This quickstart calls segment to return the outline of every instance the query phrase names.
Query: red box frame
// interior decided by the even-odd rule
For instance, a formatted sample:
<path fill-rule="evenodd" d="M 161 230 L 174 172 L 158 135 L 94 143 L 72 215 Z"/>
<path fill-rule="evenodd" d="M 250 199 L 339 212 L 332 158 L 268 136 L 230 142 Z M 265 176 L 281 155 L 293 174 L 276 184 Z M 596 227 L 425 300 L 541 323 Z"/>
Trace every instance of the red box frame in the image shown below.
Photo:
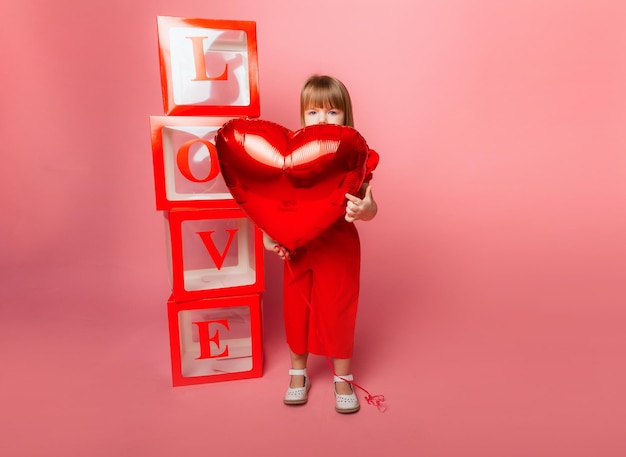
<path fill-rule="evenodd" d="M 264 259 L 263 232 L 247 218 L 241 209 L 207 209 L 203 210 L 176 210 L 164 212 L 169 230 L 169 239 L 171 262 L 172 293 L 176 300 L 180 301 L 256 293 L 261 293 L 264 288 Z M 247 219 L 253 228 L 252 238 L 248 241 L 253 244 L 255 281 L 251 284 L 211 289 L 185 290 L 185 279 L 184 258 L 182 235 L 182 223 L 186 221 L 215 220 L 221 219 Z"/>
<path fill-rule="evenodd" d="M 166 167 L 163 146 L 163 129 L 169 127 L 220 127 L 230 120 L 237 117 L 212 117 L 190 116 L 150 116 L 151 140 L 152 147 L 156 210 L 170 210 L 178 208 L 194 208 L 201 209 L 224 208 L 238 208 L 238 205 L 224 184 L 224 188 L 228 194 L 228 198 L 200 198 L 204 195 L 208 196 L 212 194 L 190 193 L 191 199 L 170 199 L 167 194 L 167 186 Z M 219 178 L 214 179 L 223 179 L 219 171 Z M 215 166 L 219 167 L 219 162 L 216 161 Z M 198 198 L 193 198 L 194 194 Z"/>
<path fill-rule="evenodd" d="M 166 115 L 184 115 L 239 116 L 260 117 L 260 111 L 257 40 L 256 29 L 256 21 L 227 20 L 157 16 L 157 24 L 162 91 L 164 110 Z M 248 57 L 248 84 L 250 99 L 249 105 L 202 105 L 198 104 L 178 105 L 174 103 L 174 94 L 171 55 L 169 40 L 169 31 L 175 27 L 182 27 L 242 31 L 246 33 L 246 46 Z"/>
<path fill-rule="evenodd" d="M 167 302 L 168 311 L 168 323 L 170 343 L 170 352 L 172 379 L 173 387 L 243 379 L 257 378 L 262 376 L 263 370 L 262 325 L 262 305 L 261 294 L 242 295 L 204 299 L 182 302 L 175 301 L 172 295 Z M 252 362 L 252 367 L 249 371 L 193 376 L 183 376 L 182 369 L 179 317 L 179 311 L 216 308 L 228 308 L 230 307 L 249 307 L 250 311 Z"/>

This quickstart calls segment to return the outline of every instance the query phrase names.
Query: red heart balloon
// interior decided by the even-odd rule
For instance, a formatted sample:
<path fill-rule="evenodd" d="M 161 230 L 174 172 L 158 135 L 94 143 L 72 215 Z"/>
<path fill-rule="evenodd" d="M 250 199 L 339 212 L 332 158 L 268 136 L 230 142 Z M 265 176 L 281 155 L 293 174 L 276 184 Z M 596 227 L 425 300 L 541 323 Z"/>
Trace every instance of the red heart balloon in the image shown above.
<path fill-rule="evenodd" d="M 255 224 L 276 241 L 292 251 L 312 240 L 345 214 L 345 193 L 357 194 L 365 176 L 368 148 L 364 139 L 355 129 L 345 126 L 327 124 L 310 126 L 293 132 L 277 124 L 262 120 L 235 119 L 226 123 L 217 134 L 215 141 L 221 172 L 231 193 L 241 208 Z"/>

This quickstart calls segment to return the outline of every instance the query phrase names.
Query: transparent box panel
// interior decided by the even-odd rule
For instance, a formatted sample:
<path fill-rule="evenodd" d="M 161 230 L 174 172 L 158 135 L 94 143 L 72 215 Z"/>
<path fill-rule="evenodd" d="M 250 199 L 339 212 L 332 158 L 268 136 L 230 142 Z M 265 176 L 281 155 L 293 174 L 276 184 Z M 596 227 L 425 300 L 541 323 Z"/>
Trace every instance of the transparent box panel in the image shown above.
<path fill-rule="evenodd" d="M 186 377 L 203 376 L 250 371 L 253 367 L 251 325 L 250 308 L 245 306 L 236 307 L 183 310 L 178 313 L 180 334 L 180 343 L 182 375 Z M 219 346 L 214 340 L 203 344 L 209 344 L 212 357 L 201 357 L 200 326 L 193 323 L 214 322 L 209 324 L 209 336 L 215 339 L 217 331 Z M 214 321 L 227 321 L 228 328 L 222 324 Z M 229 351 L 227 356 L 220 356 L 225 350 Z"/>
<path fill-rule="evenodd" d="M 231 287 L 245 286 L 255 284 L 256 280 L 254 236 L 254 226 L 248 218 L 227 218 L 183 221 L 181 226 L 184 287 L 185 291 L 210 290 Z"/>
<path fill-rule="evenodd" d="M 175 201 L 218 200 L 231 199 L 232 197 L 219 170 L 219 165 L 216 152 L 208 148 L 214 148 L 216 135 L 221 126 L 166 126 L 161 129 L 166 196 L 168 200 Z M 188 156 L 186 162 L 188 169 L 182 171 L 178 164 L 178 156 L 184 148 Z"/>
<path fill-rule="evenodd" d="M 204 28 L 172 27 L 169 32 L 173 95 L 175 105 L 226 106 L 249 106 L 251 97 L 248 76 L 248 60 L 247 35 L 245 31 Z"/>

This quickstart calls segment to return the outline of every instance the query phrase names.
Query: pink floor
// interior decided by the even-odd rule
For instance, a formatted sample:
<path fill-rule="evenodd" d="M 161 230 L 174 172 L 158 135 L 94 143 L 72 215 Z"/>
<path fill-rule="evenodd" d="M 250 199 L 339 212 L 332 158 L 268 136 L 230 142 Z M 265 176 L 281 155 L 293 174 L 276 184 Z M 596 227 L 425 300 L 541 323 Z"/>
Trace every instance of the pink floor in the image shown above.
<path fill-rule="evenodd" d="M 622 304 L 612 300 L 610 291 L 589 297 L 505 296 L 498 290 L 466 297 L 390 296 L 389 303 L 371 303 L 365 297 L 360 318 L 354 371 L 364 388 L 386 397 L 388 409 L 384 413 L 364 404 L 361 413 L 347 417 L 334 412 L 331 379 L 324 359 L 314 358 L 309 369 L 314 384 L 306 407 L 288 407 L 281 403 L 288 363 L 276 297 L 277 284 L 269 281 L 265 307 L 265 364 L 262 378 L 175 388 L 171 387 L 165 305 L 169 288 L 152 274 L 93 264 L 89 270 L 68 265 L 49 271 L 42 269 L 3 272 L 3 318 L 0 323 L 2 374 L 0 385 L 0 454 L 4 456 L 105 456 L 244 455 L 545 456 L 619 456 L 626 451 L 623 436 L 625 403 L 623 389 L 625 385 L 623 327 L 609 314 Z M 587 299 L 605 312 L 589 314 Z M 270 271 L 278 266 L 267 258 Z M 71 276 L 72 288 L 65 287 Z"/>

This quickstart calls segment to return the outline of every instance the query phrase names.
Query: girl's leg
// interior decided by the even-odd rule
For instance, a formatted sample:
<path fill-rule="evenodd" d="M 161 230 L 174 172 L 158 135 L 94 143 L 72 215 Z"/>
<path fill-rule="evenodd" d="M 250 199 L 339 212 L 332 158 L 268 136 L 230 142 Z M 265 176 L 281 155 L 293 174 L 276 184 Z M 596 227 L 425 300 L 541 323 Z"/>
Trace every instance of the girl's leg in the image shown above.
<path fill-rule="evenodd" d="M 290 377 L 290 385 L 282 402 L 288 405 L 302 405 L 307 403 L 308 396 L 308 392 L 311 386 L 311 383 L 307 376 L 306 370 L 306 366 L 308 354 L 297 354 L 291 351 L 291 355 L 292 367 L 289 371 Z"/>
<path fill-rule="evenodd" d="M 336 375 L 341 377 L 350 374 L 350 367 L 351 359 L 339 359 L 335 358 L 333 361 L 333 365 Z M 351 384 L 344 382 L 338 382 L 340 383 L 335 383 L 335 387 L 338 394 L 350 395 L 353 391 Z"/>
<path fill-rule="evenodd" d="M 306 368 L 308 356 L 308 353 L 301 354 L 297 354 L 290 350 L 291 364 L 291 368 L 296 369 L 302 369 Z M 304 383 L 305 383 L 303 375 L 291 375 L 290 386 L 291 388 L 304 387 Z"/>

